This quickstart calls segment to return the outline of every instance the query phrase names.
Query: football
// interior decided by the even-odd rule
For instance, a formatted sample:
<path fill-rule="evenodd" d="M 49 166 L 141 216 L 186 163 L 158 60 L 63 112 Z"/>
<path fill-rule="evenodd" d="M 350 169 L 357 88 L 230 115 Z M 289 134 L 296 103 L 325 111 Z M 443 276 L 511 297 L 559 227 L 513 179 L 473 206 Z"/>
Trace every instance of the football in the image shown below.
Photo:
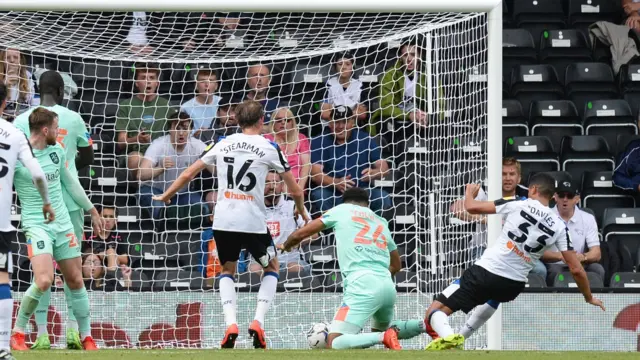
<path fill-rule="evenodd" d="M 320 322 L 313 325 L 313 326 L 307 333 L 307 338 L 310 349 L 325 349 L 327 344 L 326 342 L 329 331 L 328 323 L 324 322 Z"/>

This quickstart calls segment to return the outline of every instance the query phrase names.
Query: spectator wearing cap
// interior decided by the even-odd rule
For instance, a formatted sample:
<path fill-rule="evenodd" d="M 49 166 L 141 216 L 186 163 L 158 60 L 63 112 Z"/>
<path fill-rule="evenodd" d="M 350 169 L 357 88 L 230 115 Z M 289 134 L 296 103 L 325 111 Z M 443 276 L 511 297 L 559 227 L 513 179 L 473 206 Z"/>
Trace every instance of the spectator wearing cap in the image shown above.
<path fill-rule="evenodd" d="M 555 196 L 556 205 L 553 209 L 566 224 L 569 230 L 569 233 L 573 247 L 577 254 L 578 259 L 583 265 L 586 271 L 597 273 L 604 282 L 605 272 L 604 267 L 599 263 L 601 256 L 600 245 L 596 220 L 593 215 L 578 208 L 579 199 L 579 194 L 575 185 L 568 181 L 558 184 Z M 548 272 L 547 281 L 551 287 L 555 279 L 558 274 L 569 269 L 567 265 L 563 262 L 563 257 L 554 245 L 550 250 L 544 252 L 542 259 L 546 264 Z"/>
<path fill-rule="evenodd" d="M 276 99 L 272 99 L 268 98 L 269 86 L 271 82 L 271 70 L 267 65 L 261 64 L 250 65 L 247 71 L 247 81 L 246 79 L 247 89 L 245 95 L 245 100 L 252 100 L 260 102 L 263 107 L 265 114 L 264 124 L 267 125 L 271 118 L 272 112 L 279 107 L 279 101 Z M 265 133 L 268 129 L 265 125 Z"/>
<path fill-rule="evenodd" d="M 353 78 L 355 59 L 352 54 L 348 52 L 336 54 L 332 61 L 334 70 L 337 75 L 330 78 L 326 84 L 326 93 L 324 102 L 322 105 L 322 111 L 321 118 L 327 121 L 331 119 L 331 111 L 334 107 L 341 106 L 348 106 L 354 111 L 358 120 L 365 120 L 367 113 L 367 108 L 362 102 L 362 88 L 363 84 L 360 80 Z"/>
<path fill-rule="evenodd" d="M 332 110 L 332 120 L 328 125 L 330 131 L 312 140 L 311 145 L 312 180 L 317 186 L 309 193 L 315 210 L 326 211 L 342 202 L 341 194 L 347 189 L 355 186 L 363 188 L 369 192 L 370 208 L 378 213 L 393 206 L 388 193 L 381 189 L 373 187 L 374 180 L 381 178 L 389 169 L 386 160 L 381 158 L 381 150 L 376 140 L 364 132 L 354 128 L 355 118 L 353 111 L 347 106 L 339 106 Z"/>
<path fill-rule="evenodd" d="M 146 152 L 138 173 L 138 178 L 141 182 L 139 200 L 140 205 L 151 209 L 153 219 L 159 219 L 161 210 L 166 205 L 160 201 L 153 201 L 151 197 L 164 193 L 169 186 L 174 182 L 181 173 L 198 159 L 207 147 L 203 142 L 191 136 L 193 122 L 186 113 L 178 113 L 171 117 L 167 125 L 169 134 L 153 141 Z M 187 185 L 171 199 L 171 205 L 185 206 L 203 203 L 201 193 L 189 190 Z M 208 207 L 202 204 L 202 213 L 208 213 Z"/>
<path fill-rule="evenodd" d="M 115 127 L 117 134 L 117 148 L 127 154 L 124 161 L 135 178 L 143 156 L 152 141 L 165 135 L 166 122 L 168 117 L 176 112 L 169 104 L 168 100 L 158 95 L 160 70 L 157 65 L 145 64 L 136 64 L 134 77 L 136 93 L 131 99 L 123 100 L 119 105 Z"/>
<path fill-rule="evenodd" d="M 216 116 L 220 100 L 220 97 L 215 94 L 218 89 L 218 78 L 216 72 L 211 69 L 204 68 L 199 70 L 196 76 L 196 96 L 183 104 L 180 111 L 187 113 L 193 121 L 193 125 L 194 129 L 192 135 L 198 139 L 200 136 L 201 132 L 211 128 L 213 121 Z"/>

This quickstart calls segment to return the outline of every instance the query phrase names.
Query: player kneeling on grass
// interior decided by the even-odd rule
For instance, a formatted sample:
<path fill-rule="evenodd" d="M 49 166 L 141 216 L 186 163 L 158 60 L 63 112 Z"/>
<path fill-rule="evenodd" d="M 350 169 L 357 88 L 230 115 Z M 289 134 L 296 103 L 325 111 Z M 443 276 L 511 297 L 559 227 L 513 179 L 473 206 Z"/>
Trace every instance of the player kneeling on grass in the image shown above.
<path fill-rule="evenodd" d="M 398 339 L 407 339 L 420 335 L 426 331 L 422 320 L 400 321 L 392 322 L 396 297 L 396 290 L 392 276 L 401 269 L 401 261 L 394 241 L 389 230 L 387 221 L 369 209 L 368 193 L 362 188 L 352 188 L 345 191 L 343 195 L 344 203 L 326 212 L 322 217 L 311 222 L 291 234 L 282 246 L 283 251 L 289 251 L 297 247 L 302 240 L 327 228 L 334 228 L 339 266 L 344 278 L 344 291 L 343 304 L 337 312 L 331 325 L 327 343 L 328 348 L 342 349 L 366 348 L 383 343 L 387 348 L 395 350 L 401 349 Z M 372 319 L 372 333 L 360 333 L 368 319 Z"/>
<path fill-rule="evenodd" d="M 465 210 L 471 214 L 501 214 L 507 216 L 501 233 L 495 244 L 482 255 L 481 259 L 463 273 L 462 277 L 444 290 L 430 306 L 426 313 L 425 323 L 430 332 L 435 332 L 440 337 L 427 345 L 427 350 L 443 350 L 462 347 L 465 336 L 454 333 L 449 323 L 448 316 L 460 310 L 466 313 L 479 306 L 463 328 L 469 336 L 473 332 L 468 329 L 477 329 L 489 319 L 500 303 L 512 301 L 520 294 L 525 287 L 529 272 L 547 249 L 554 245 L 559 249 L 586 302 L 604 309 L 603 302 L 592 296 L 587 276 L 572 247 L 570 236 L 565 223 L 549 207 L 549 202 L 555 191 L 555 180 L 547 174 L 540 173 L 533 176 L 529 182 L 529 198 L 521 201 L 510 198 L 493 201 L 479 201 L 475 199 L 480 188 L 479 184 L 467 184 L 464 202 Z"/>
<path fill-rule="evenodd" d="M 35 279 L 22 299 L 11 339 L 12 350 L 29 350 L 25 343 L 25 330 L 27 323 L 35 311 L 42 296 L 50 287 L 54 279 L 53 259 L 58 263 L 65 279 L 65 286 L 68 286 L 73 310 L 78 323 L 82 348 L 93 351 L 97 348 L 91 336 L 89 300 L 82 277 L 81 253 L 79 239 L 77 239 L 63 197 L 63 187 L 76 203 L 91 214 L 94 231 L 99 232 L 103 229 L 103 220 L 86 195 L 78 179 L 72 176 L 67 168 L 65 151 L 56 141 L 58 134 L 58 118 L 54 112 L 39 107 L 29 115 L 29 125 L 31 136 L 29 140 L 34 154 L 46 176 L 51 203 L 57 216 L 54 222 L 45 222 L 42 218 L 43 201 L 34 187 L 29 171 L 22 167 L 17 168 L 14 180 L 14 185 L 22 206 L 21 226 L 26 238 L 31 263 Z"/>

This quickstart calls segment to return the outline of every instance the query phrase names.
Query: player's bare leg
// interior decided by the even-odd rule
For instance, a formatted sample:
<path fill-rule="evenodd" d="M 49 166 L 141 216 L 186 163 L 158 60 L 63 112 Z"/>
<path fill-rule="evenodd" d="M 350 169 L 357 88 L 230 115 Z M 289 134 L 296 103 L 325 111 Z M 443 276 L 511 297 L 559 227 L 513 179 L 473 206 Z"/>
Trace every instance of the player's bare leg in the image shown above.
<path fill-rule="evenodd" d="M 52 286 L 54 274 L 52 255 L 48 254 L 41 254 L 32 257 L 31 262 L 34 275 L 34 281 L 26 292 L 20 304 L 16 321 L 11 338 L 11 349 L 18 351 L 22 351 L 30 349 L 25 345 L 25 329 L 28 322 L 35 311 L 42 296 Z"/>
<path fill-rule="evenodd" d="M 236 340 L 238 336 L 238 329 L 236 317 L 236 301 L 237 297 L 236 293 L 234 277 L 237 266 L 237 261 L 228 261 L 223 264 L 219 282 L 219 289 L 223 310 L 225 323 L 227 327 L 224 337 L 221 343 L 221 348 L 234 348 Z"/>
<path fill-rule="evenodd" d="M 464 336 L 457 334 L 455 334 L 449 323 L 448 317 L 454 312 L 450 308 L 435 299 L 426 312 L 425 319 L 425 326 L 433 330 L 439 337 L 433 341 L 427 346 L 426 350 L 445 350 L 462 347 L 464 343 Z"/>
<path fill-rule="evenodd" d="M 279 262 L 276 256 L 269 261 L 267 266 L 263 268 L 263 276 L 258 294 L 258 298 L 254 320 L 250 325 L 248 330 L 250 335 L 253 339 L 254 348 L 266 348 L 266 339 L 263 328 L 264 320 L 266 314 L 270 307 L 276 292 L 277 284 L 279 277 Z"/>
<path fill-rule="evenodd" d="M 81 341 L 82 339 L 82 348 L 86 350 L 97 350 L 97 347 L 91 335 L 90 316 L 90 308 L 88 296 L 82 277 L 82 261 L 80 257 L 77 257 L 58 261 L 65 280 L 65 284 L 69 289 L 70 300 L 78 325 Z"/>

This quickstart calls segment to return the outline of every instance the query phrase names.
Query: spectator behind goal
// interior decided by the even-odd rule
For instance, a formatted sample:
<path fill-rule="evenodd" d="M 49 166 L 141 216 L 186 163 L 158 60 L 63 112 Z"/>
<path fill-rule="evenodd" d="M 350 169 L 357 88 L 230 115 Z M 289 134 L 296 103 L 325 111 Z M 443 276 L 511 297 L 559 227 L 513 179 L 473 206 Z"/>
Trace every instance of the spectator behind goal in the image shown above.
<path fill-rule="evenodd" d="M 194 98 L 182 104 L 181 111 L 187 113 L 193 121 L 193 130 L 192 134 L 195 138 L 199 138 L 202 132 L 212 127 L 213 121 L 217 114 L 219 103 L 221 99 L 216 93 L 218 89 L 218 78 L 216 72 L 210 69 L 203 68 L 198 71 L 196 78 L 196 94 Z"/>
<path fill-rule="evenodd" d="M 145 152 L 152 141 L 164 135 L 166 122 L 169 116 L 177 111 L 170 107 L 168 100 L 158 95 L 160 70 L 157 65 L 145 64 L 136 64 L 134 77 L 136 94 L 131 99 L 123 100 L 119 105 L 115 127 L 117 134 L 117 146 L 119 150 L 124 152 L 125 156 L 121 161 L 121 165 L 125 164 L 132 173 L 133 177 L 137 177 L 137 172 Z"/>

